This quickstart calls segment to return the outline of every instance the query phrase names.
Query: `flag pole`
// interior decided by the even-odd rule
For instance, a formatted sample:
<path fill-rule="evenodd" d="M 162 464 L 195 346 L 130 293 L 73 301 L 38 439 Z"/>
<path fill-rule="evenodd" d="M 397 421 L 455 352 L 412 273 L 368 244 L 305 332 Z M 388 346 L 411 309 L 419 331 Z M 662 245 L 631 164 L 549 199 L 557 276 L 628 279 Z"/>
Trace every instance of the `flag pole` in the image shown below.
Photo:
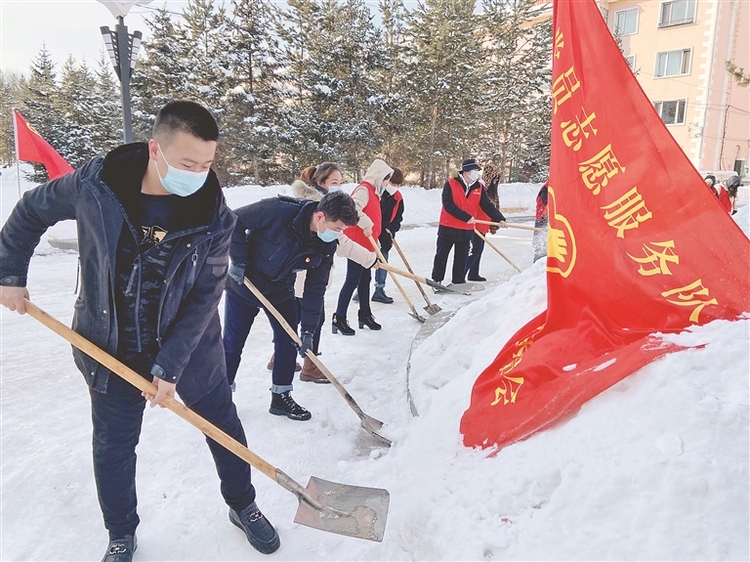
<path fill-rule="evenodd" d="M 12 117 L 14 129 L 14 141 L 16 158 L 17 178 L 17 183 L 18 197 L 20 200 L 21 196 L 20 173 L 19 154 L 18 136 L 17 125 L 16 112 L 15 108 L 12 108 Z"/>

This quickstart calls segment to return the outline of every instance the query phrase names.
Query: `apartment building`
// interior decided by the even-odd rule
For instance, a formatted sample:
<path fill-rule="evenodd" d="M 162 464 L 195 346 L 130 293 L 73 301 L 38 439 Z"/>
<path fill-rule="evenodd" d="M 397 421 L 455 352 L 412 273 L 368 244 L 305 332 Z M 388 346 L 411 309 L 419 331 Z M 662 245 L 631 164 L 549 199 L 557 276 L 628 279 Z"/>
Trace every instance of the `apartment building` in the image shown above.
<path fill-rule="evenodd" d="M 607 25 L 620 42 L 623 53 L 644 91 L 676 140 L 696 168 L 706 172 L 736 171 L 747 180 L 750 173 L 750 88 L 740 86 L 735 78 L 727 69 L 727 61 L 744 70 L 744 75 L 750 73 L 750 0 L 597 0 Z M 541 19 L 552 16 L 551 2 L 539 1 L 546 9 L 539 14 Z"/>

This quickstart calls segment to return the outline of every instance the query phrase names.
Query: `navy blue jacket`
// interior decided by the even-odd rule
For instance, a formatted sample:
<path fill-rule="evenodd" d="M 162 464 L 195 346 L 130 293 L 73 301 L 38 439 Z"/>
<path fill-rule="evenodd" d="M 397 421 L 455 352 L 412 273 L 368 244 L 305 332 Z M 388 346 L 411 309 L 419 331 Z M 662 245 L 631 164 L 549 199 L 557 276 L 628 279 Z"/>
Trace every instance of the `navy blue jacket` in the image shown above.
<path fill-rule="evenodd" d="M 262 200 L 235 210 L 238 220 L 232 240 L 230 255 L 233 263 L 245 267 L 245 275 L 271 303 L 279 303 L 294 297 L 294 285 L 297 271 L 307 270 L 304 292 L 301 301 L 302 312 L 301 325 L 302 331 L 314 332 L 317 328 L 323 306 L 323 299 L 338 241 L 327 243 L 310 231 L 310 224 L 319 202 L 282 196 Z M 226 287 L 245 299 L 251 296 L 250 290 L 229 278 Z"/>
<path fill-rule="evenodd" d="M 97 157 L 74 172 L 26 192 L 0 231 L 0 284 L 25 287 L 29 262 L 34 249 L 46 229 L 61 220 L 76 219 L 81 271 L 81 285 L 74 312 L 73 329 L 110 354 L 116 356 L 118 332 L 114 293 L 117 250 L 124 224 L 128 225 L 135 237 L 136 231 L 129 216 L 135 216 L 142 180 L 149 162 L 146 144 L 136 143 L 119 147 L 103 158 Z M 216 175 L 211 171 L 205 184 L 198 192 L 177 202 L 184 228 L 167 236 L 179 240 L 169 262 L 160 297 L 157 333 L 160 346 L 151 373 L 170 382 L 175 382 L 182 399 L 189 405 L 199 400 L 226 378 L 218 308 L 228 268 L 229 245 L 236 218 L 226 205 Z M 85 354 L 74 348 L 74 359 L 90 387 L 99 392 L 106 392 L 110 372 Z"/>

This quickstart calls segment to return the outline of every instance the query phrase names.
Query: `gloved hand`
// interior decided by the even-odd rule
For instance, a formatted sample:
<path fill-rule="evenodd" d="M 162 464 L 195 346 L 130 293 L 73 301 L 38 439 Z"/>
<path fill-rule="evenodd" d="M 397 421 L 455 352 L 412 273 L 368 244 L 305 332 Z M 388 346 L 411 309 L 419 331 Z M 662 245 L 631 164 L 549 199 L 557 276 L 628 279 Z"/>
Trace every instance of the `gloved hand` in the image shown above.
<path fill-rule="evenodd" d="M 245 269 L 246 265 L 232 263 L 229 268 L 228 272 L 228 276 L 233 280 L 239 284 L 244 286 Z"/>
<path fill-rule="evenodd" d="M 495 234 L 496 234 L 499 229 L 499 227 L 494 225 L 491 225 L 489 228 L 489 232 L 494 235 Z"/>
<path fill-rule="evenodd" d="M 300 357 L 305 357 L 307 350 L 311 350 L 313 346 L 313 333 L 308 331 L 303 331 L 301 335 L 301 344 L 298 348 Z"/>

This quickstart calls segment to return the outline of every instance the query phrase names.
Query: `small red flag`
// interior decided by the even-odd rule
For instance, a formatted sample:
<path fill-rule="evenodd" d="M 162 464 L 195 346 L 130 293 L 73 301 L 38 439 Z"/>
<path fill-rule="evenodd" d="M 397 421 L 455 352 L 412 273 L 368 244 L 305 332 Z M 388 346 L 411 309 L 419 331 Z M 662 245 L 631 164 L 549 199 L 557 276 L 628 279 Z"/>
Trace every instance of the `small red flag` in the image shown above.
<path fill-rule="evenodd" d="M 549 230 L 547 268 L 548 309 L 519 330 L 475 381 L 470 406 L 462 417 L 460 429 L 466 446 L 504 447 L 552 424 L 610 386 L 664 354 L 681 349 L 652 335 L 658 332 L 678 332 L 693 324 L 703 324 L 716 319 L 735 319 L 750 308 L 750 241 L 718 202 L 663 124 L 622 56 L 594 0 L 554 0 L 551 157 L 549 187 Z"/>
<path fill-rule="evenodd" d="M 75 170 L 23 117 L 19 112 L 13 109 L 14 125 L 16 136 L 16 153 L 18 160 L 39 163 L 43 164 L 51 181 Z"/>

